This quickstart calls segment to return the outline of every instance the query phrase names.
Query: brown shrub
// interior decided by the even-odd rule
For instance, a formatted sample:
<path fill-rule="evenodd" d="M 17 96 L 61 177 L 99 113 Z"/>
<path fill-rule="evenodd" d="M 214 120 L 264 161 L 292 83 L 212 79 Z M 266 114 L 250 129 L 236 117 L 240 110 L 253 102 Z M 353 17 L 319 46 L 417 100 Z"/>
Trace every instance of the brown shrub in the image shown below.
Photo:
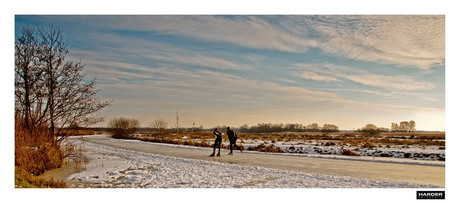
<path fill-rule="evenodd" d="M 27 130 L 19 124 L 16 124 L 15 131 L 15 166 L 26 171 L 35 175 L 39 175 L 43 173 L 47 170 L 49 170 L 60 167 L 63 161 L 63 154 L 60 147 L 60 143 L 56 141 L 55 137 L 51 136 L 47 127 L 37 127 L 31 130 Z"/>
<path fill-rule="evenodd" d="M 360 156 L 360 154 L 354 152 L 348 149 L 344 149 L 346 150 L 343 150 L 341 154 L 343 155 L 352 156 Z"/>
<path fill-rule="evenodd" d="M 371 144 L 367 142 L 363 145 L 362 146 L 363 148 L 367 148 L 370 149 L 375 148 L 375 145 Z"/>
<path fill-rule="evenodd" d="M 324 146 L 333 146 L 336 144 L 333 142 L 326 142 Z"/>
<path fill-rule="evenodd" d="M 212 146 L 208 144 L 205 140 L 202 140 L 200 144 L 200 147 L 212 147 Z"/>
<path fill-rule="evenodd" d="M 113 138 L 121 139 L 125 139 L 130 138 L 131 135 L 136 132 L 139 127 L 140 123 L 137 119 L 131 119 L 120 117 L 121 118 L 116 118 L 111 120 L 108 125 L 108 130 L 110 134 L 111 134 Z"/>

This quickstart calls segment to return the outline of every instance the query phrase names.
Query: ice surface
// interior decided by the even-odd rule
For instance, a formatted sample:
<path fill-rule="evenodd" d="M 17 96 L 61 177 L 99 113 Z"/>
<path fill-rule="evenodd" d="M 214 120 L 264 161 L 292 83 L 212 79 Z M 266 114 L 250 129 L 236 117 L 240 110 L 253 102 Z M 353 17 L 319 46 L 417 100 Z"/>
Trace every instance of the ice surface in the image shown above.
<path fill-rule="evenodd" d="M 72 139 L 68 141 L 84 146 L 83 155 L 89 159 L 85 170 L 67 177 L 70 183 L 69 187 L 89 187 L 96 188 L 100 187 L 117 188 L 407 188 L 434 187 L 427 185 L 419 185 L 373 180 L 361 179 L 350 177 L 325 175 L 321 174 L 312 174 L 297 172 L 264 168 L 255 166 L 245 166 L 202 160 L 189 159 L 159 155 L 115 148 L 92 143 L 77 139 Z"/>

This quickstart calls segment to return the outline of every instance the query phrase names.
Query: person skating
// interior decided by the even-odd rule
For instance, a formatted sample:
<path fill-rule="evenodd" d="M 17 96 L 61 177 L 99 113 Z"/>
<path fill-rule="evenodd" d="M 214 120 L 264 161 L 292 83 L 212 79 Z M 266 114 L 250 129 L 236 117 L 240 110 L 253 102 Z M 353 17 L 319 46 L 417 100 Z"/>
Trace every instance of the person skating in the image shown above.
<path fill-rule="evenodd" d="M 217 156 L 220 156 L 220 152 L 222 140 L 222 132 L 218 131 L 218 129 L 216 128 L 213 133 L 216 137 L 213 149 L 213 153 L 209 156 L 212 157 L 214 157 L 215 156 L 216 146 L 218 146 L 218 151 Z"/>
<path fill-rule="evenodd" d="M 234 131 L 229 128 L 231 127 L 227 127 L 227 133 L 230 143 L 230 151 L 229 155 L 233 155 L 233 146 L 234 146 L 242 152 L 242 150 L 237 144 L 236 146 L 237 135 Z"/>

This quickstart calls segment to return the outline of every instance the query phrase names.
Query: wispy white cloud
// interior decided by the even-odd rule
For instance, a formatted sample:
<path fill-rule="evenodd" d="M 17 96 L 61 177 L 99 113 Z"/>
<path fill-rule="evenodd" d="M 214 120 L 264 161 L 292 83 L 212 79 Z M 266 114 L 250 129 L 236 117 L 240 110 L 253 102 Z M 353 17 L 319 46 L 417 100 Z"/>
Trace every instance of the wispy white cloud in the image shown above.
<path fill-rule="evenodd" d="M 261 18 L 249 16 L 235 16 L 231 17 L 207 16 L 199 16 L 191 17 L 187 16 L 175 17 L 167 16 L 161 18 L 159 23 L 152 26 L 156 27 L 160 27 L 159 29 L 167 33 L 190 36 L 198 39 L 216 41 L 221 41 L 228 42 L 242 46 L 260 49 L 282 50 L 290 52 L 303 51 L 309 48 L 317 45 L 317 41 L 292 35 L 274 26 Z"/>
<path fill-rule="evenodd" d="M 336 65 L 328 63 L 324 63 L 320 64 L 296 64 L 301 70 L 298 74 L 299 77 L 312 80 L 331 82 L 332 81 L 337 81 L 343 79 L 349 80 L 363 85 L 383 88 L 393 90 L 429 90 L 434 88 L 436 86 L 434 84 L 424 81 L 417 80 L 416 77 L 413 77 L 405 75 L 381 75 L 372 73 L 368 71 L 350 67 L 340 65 Z"/>
<path fill-rule="evenodd" d="M 121 30 L 154 31 L 161 34 L 185 36 L 205 41 L 224 42 L 230 43 L 245 47 L 260 49 L 278 50 L 292 52 L 304 51 L 311 47 L 317 47 L 317 41 L 293 35 L 273 25 L 260 17 L 254 16 L 181 16 L 175 15 L 171 16 L 155 15 L 153 16 L 90 16 L 68 17 L 68 20 L 82 22 L 89 24 L 95 27 L 102 27 L 112 29 Z"/>
<path fill-rule="evenodd" d="M 291 86 L 269 81 L 258 81 L 235 75 L 208 70 L 198 70 L 172 69 L 164 67 L 152 67 L 135 65 L 119 62 L 105 62 L 88 60 L 87 66 L 105 80 L 113 81 L 108 84 L 103 84 L 99 87 L 106 88 L 105 92 L 113 94 L 115 98 L 123 98 L 127 93 L 138 96 L 137 100 L 149 101 L 150 96 L 167 103 L 171 101 L 181 101 L 178 105 L 188 103 L 194 105 L 198 102 L 211 108 L 215 106 L 237 108 L 250 108 L 254 110 L 259 110 L 274 107 L 281 102 L 285 108 L 300 108 L 297 103 L 302 103 L 313 108 L 324 108 L 329 105 L 333 108 L 358 108 L 383 109 L 387 108 L 398 109 L 407 109 L 440 110 L 435 108 L 392 104 L 374 103 L 344 99 L 337 93 L 331 92 L 331 89 L 319 89 Z M 382 91 L 362 90 L 349 90 L 358 91 L 390 97 L 394 91 L 386 92 Z M 352 69 L 348 67 L 332 66 L 331 69 L 344 71 Z M 340 78 L 344 80 L 345 76 L 327 76 Z M 133 83 L 128 81 L 143 81 L 140 83 Z M 428 95 L 418 95 L 424 98 Z M 402 90 L 399 94 L 405 94 Z M 112 67 L 112 69 L 105 68 Z"/>
<path fill-rule="evenodd" d="M 72 49 L 71 55 L 83 56 L 89 75 L 96 75 L 104 95 L 115 99 L 119 109 L 114 108 L 113 112 L 129 112 L 125 108 L 137 109 L 138 114 L 148 114 L 143 110 L 159 108 L 164 104 L 197 112 L 197 116 L 208 117 L 204 114 L 251 112 L 239 117 L 253 116 L 255 122 L 268 116 L 288 118 L 297 114 L 302 114 L 302 119 L 312 117 L 311 111 L 323 116 L 325 111 L 331 120 L 338 112 L 392 112 L 443 111 L 443 93 L 432 95 L 435 85 L 414 75 L 405 75 L 403 71 L 380 71 L 389 74 L 379 74 L 364 69 L 337 64 L 341 61 L 351 62 L 346 58 L 372 63 L 352 62 L 361 65 L 377 63 L 414 67 L 426 71 L 437 65 L 444 63 L 444 16 L 438 16 L 231 16 L 104 16 L 84 17 L 79 21 L 99 27 L 86 35 L 81 35 L 78 39 L 87 43 L 87 49 Z M 298 82 L 300 78 L 317 81 L 328 86 L 303 87 Z M 143 35 L 150 32 L 169 39 L 162 41 L 147 38 Z M 191 43 L 183 47 L 177 43 L 169 43 L 171 39 L 179 39 Z M 309 58 L 301 58 L 310 52 L 318 56 L 314 62 L 308 63 Z M 292 68 L 282 69 L 296 63 L 297 77 L 290 77 Z M 355 84 L 334 90 L 329 88 L 351 81 Z M 326 54 L 330 63 L 318 63 Z M 264 50 L 272 51 L 252 51 L 240 47 Z M 422 102 L 412 102 L 416 98 Z M 337 62 L 335 56 L 341 56 Z M 405 72 L 418 72 L 413 70 Z"/>
<path fill-rule="evenodd" d="M 432 102 L 438 102 L 438 99 L 437 99 L 433 97 L 422 97 L 424 100 Z"/>
<path fill-rule="evenodd" d="M 305 70 L 304 72 L 303 70 L 301 74 L 300 72 L 300 77 L 305 78 L 303 79 L 308 79 L 318 81 L 324 81 L 326 82 L 337 81 L 339 80 L 338 77 L 331 76 L 325 75 L 321 75 L 323 74 L 319 73 L 316 71 Z"/>
<path fill-rule="evenodd" d="M 317 18 L 311 19 L 307 18 L 306 20 L 315 30 L 319 35 L 319 48 L 328 53 L 358 60 L 388 64 L 395 64 L 401 66 L 417 67 L 423 70 L 427 70 L 434 66 L 444 65 L 445 55 L 445 23 L 444 16 L 318 16 Z"/>
<path fill-rule="evenodd" d="M 440 94 L 433 94 L 417 92 L 409 91 L 387 90 L 363 89 L 365 88 L 359 89 L 358 89 L 336 88 L 311 88 L 309 89 L 330 92 L 354 92 L 363 93 L 371 95 L 375 95 L 387 98 L 396 99 L 401 99 L 405 97 L 419 98 L 430 102 L 438 102 L 442 99 L 439 98 L 444 98 L 444 95 Z"/>
<path fill-rule="evenodd" d="M 419 68 L 426 71 L 435 66 L 444 65 L 445 55 L 445 18 L 441 15 L 405 15 L 395 16 L 391 15 L 339 16 L 331 16 L 324 15 L 320 16 L 81 16 L 80 18 L 68 17 L 72 20 L 116 30 L 152 31 L 164 34 L 190 37 L 204 41 L 223 42 L 256 49 L 264 49 L 291 52 L 304 52 L 312 48 L 317 48 L 326 53 L 362 61 L 372 62 Z"/>
<path fill-rule="evenodd" d="M 225 70 L 243 70 L 252 68 L 249 65 L 233 60 L 228 59 L 223 56 L 217 56 L 217 54 L 201 50 L 192 50 L 157 41 L 141 39 L 133 37 L 123 37 L 115 34 L 105 33 L 93 33 L 86 39 L 90 42 L 96 42 L 100 44 L 108 44 L 110 47 L 98 47 L 99 51 L 80 50 L 76 49 L 72 50 L 72 54 L 85 56 L 85 59 L 97 58 L 103 58 L 114 61 L 127 60 L 127 57 L 134 57 L 142 59 L 144 62 L 149 59 L 157 62 L 181 64 L 189 66 L 197 66 Z"/>
<path fill-rule="evenodd" d="M 335 101 L 340 102 L 341 98 L 337 94 L 324 91 L 320 91 L 304 88 L 285 85 L 269 81 L 252 80 L 241 76 L 220 72 L 202 69 L 186 69 L 172 68 L 157 66 L 146 66 L 124 62 L 117 61 L 109 57 L 104 60 L 100 60 L 105 57 L 97 57 L 97 59 L 84 59 L 89 75 L 97 75 L 98 79 L 101 83 L 99 87 L 106 89 L 104 92 L 110 92 L 115 98 L 120 97 L 128 92 L 137 92 L 138 95 L 144 95 L 149 92 L 155 94 L 157 98 L 166 98 L 175 97 L 176 99 L 207 100 L 204 98 L 213 98 L 223 102 L 229 98 L 225 97 L 215 96 L 228 94 L 238 101 L 249 104 L 263 103 L 270 104 L 266 101 L 302 102 Z"/>

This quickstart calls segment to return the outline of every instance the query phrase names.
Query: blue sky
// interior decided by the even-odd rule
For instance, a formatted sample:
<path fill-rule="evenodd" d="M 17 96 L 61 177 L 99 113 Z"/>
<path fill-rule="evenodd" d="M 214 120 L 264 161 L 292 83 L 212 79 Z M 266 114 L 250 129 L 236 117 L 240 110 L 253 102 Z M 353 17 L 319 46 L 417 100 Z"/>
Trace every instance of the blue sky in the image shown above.
<path fill-rule="evenodd" d="M 101 89 L 100 97 L 114 100 L 112 105 L 99 113 L 106 120 L 96 126 L 106 126 L 107 121 L 120 116 L 139 119 L 144 127 L 156 119 L 164 119 L 172 125 L 175 121 L 175 111 L 179 112 L 181 127 L 202 126 L 208 128 L 223 124 L 238 127 L 244 124 L 270 123 L 335 124 L 342 130 L 350 130 L 360 128 L 369 123 L 388 128 L 395 122 L 414 120 L 419 130 L 445 130 L 445 18 L 441 15 L 372 15 L 368 16 L 350 15 L 222 15 L 146 15 L 93 15 L 75 16 L 71 15 L 51 16 L 15 15 L 15 35 L 18 36 L 23 26 L 45 26 L 53 24 L 62 28 L 71 48 L 68 60 L 82 60 L 89 79 L 96 78 L 97 87 Z"/>

